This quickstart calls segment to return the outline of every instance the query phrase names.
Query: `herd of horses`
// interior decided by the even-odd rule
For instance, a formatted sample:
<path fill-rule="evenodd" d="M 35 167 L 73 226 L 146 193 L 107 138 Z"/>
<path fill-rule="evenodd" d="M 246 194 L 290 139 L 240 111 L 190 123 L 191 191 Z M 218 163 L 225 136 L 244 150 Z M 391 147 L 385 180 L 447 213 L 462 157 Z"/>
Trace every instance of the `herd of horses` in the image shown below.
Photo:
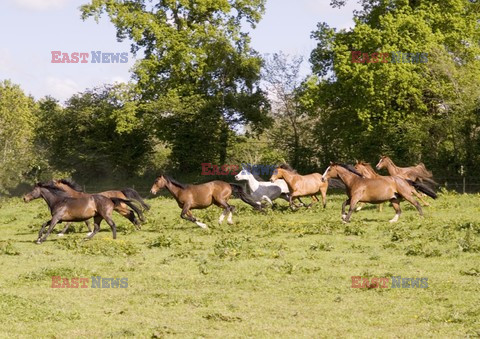
<path fill-rule="evenodd" d="M 366 162 L 356 162 L 355 166 L 338 163 L 330 163 L 324 174 L 316 173 L 301 175 L 285 163 L 277 167 L 269 181 L 264 181 L 244 168 L 234 177 L 238 181 L 246 181 L 247 188 L 240 184 L 217 180 L 197 185 L 185 185 L 166 175 L 162 174 L 156 178 L 150 191 L 154 195 L 165 188 L 173 196 L 181 210 L 181 218 L 196 223 L 199 227 L 207 228 L 206 224 L 201 222 L 194 217 L 191 210 L 207 208 L 213 204 L 223 209 L 218 221 L 220 225 L 226 217 L 229 224 L 233 224 L 232 218 L 235 207 L 228 203 L 232 195 L 262 212 L 267 202 L 274 207 L 274 200 L 281 198 L 287 201 L 293 210 L 303 207 L 309 208 L 319 200 L 316 194 L 321 194 L 323 207 L 327 204 L 327 188 L 340 186 L 346 190 L 347 198 L 342 205 L 342 222 L 349 222 L 354 211 L 359 210 L 361 203 L 379 204 L 390 201 L 395 211 L 395 215 L 389 222 L 397 222 L 401 214 L 400 201 L 405 200 L 415 206 L 421 216 L 423 214 L 421 205 L 414 197 L 418 197 L 427 207 L 428 203 L 421 196 L 424 194 L 434 199 L 437 197 L 434 188 L 436 184 L 431 174 L 422 163 L 411 167 L 397 167 L 389 157 L 382 156 L 376 166 L 378 170 L 386 168 L 390 176 L 381 176 Z M 143 212 L 151 208 L 134 189 L 129 188 L 118 191 L 113 190 L 92 194 L 84 192 L 81 187 L 69 178 L 36 184 L 31 192 L 24 196 L 24 201 L 28 202 L 34 199 L 43 198 L 50 209 L 51 219 L 42 225 L 36 242 L 39 244 L 45 241 L 57 223 L 66 222 L 65 228 L 57 235 L 62 236 L 72 222 L 84 221 L 89 231 L 87 238 L 91 238 L 99 231 L 101 222 L 105 220 L 112 230 L 113 238 L 116 239 L 116 226 L 111 216 L 114 210 L 129 220 L 137 229 L 141 229 L 141 222 L 145 220 Z M 301 197 L 311 197 L 312 201 L 308 206 L 302 202 Z M 94 218 L 94 228 L 92 229 L 88 220 Z M 345 206 L 349 206 L 348 213 Z"/>

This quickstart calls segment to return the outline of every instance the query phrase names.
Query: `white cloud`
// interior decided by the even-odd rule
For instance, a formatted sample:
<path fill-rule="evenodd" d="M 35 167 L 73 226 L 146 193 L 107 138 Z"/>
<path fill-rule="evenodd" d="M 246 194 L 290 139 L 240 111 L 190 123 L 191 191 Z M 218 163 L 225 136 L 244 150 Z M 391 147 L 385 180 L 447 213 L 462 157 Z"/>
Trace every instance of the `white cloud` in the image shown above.
<path fill-rule="evenodd" d="M 62 101 L 67 99 L 77 92 L 81 91 L 80 86 L 76 82 L 72 80 L 67 78 L 47 77 L 46 80 L 47 93 L 52 96 Z"/>
<path fill-rule="evenodd" d="M 18 7 L 24 9 L 34 11 L 44 11 L 52 9 L 57 9 L 65 7 L 66 4 L 72 0 L 9 0 L 13 3 Z"/>

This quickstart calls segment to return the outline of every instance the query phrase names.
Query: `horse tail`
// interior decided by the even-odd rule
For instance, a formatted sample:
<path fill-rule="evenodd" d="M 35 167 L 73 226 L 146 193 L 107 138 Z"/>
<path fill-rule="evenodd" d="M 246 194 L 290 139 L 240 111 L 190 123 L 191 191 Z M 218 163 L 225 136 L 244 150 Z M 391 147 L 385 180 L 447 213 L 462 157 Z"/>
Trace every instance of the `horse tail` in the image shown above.
<path fill-rule="evenodd" d="M 145 210 L 149 210 L 151 208 L 150 207 L 143 199 L 136 190 L 135 190 L 131 188 L 126 188 L 120 191 L 129 199 L 137 201 Z"/>
<path fill-rule="evenodd" d="M 115 205 L 116 206 L 121 205 L 119 204 L 124 203 L 127 205 L 138 215 L 139 219 L 143 222 L 145 221 L 145 218 L 142 211 L 129 200 L 125 200 L 125 199 L 110 197 L 112 198 L 110 198 Z"/>
<path fill-rule="evenodd" d="M 257 204 L 257 202 L 251 198 L 251 196 L 246 193 L 241 185 L 232 183 L 230 183 L 231 189 L 232 187 L 232 192 L 234 196 L 240 199 L 244 202 L 250 205 L 256 209 L 261 211 L 261 205 Z"/>
<path fill-rule="evenodd" d="M 433 177 L 433 176 L 432 172 L 428 170 L 424 164 L 425 163 L 420 163 L 417 165 L 417 169 L 418 167 L 420 173 L 419 174 L 424 178 L 429 178 Z"/>
<path fill-rule="evenodd" d="M 437 197 L 437 194 L 431 189 L 425 185 L 421 183 L 410 180 L 405 180 L 418 191 L 419 191 L 429 196 L 434 199 L 438 198 Z"/>

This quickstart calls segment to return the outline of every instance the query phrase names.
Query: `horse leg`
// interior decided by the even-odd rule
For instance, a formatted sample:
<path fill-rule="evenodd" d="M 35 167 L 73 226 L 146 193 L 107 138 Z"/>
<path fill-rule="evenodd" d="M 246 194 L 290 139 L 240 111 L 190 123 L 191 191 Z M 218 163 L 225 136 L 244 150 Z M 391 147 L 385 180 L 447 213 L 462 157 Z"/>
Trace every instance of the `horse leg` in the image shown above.
<path fill-rule="evenodd" d="M 89 232 L 91 233 L 87 235 L 87 239 L 90 239 L 98 233 L 100 229 L 100 225 L 103 219 L 103 217 L 99 215 L 98 215 L 94 217 L 94 228 L 92 232 Z"/>
<path fill-rule="evenodd" d="M 322 186 L 320 190 L 322 198 L 323 208 L 326 208 L 327 200 L 327 193 L 328 187 L 326 184 L 323 188 Z"/>
<path fill-rule="evenodd" d="M 413 205 L 414 206 L 415 206 L 421 217 L 422 215 L 423 217 L 423 211 L 421 206 L 419 202 L 414 199 L 413 196 L 403 196 L 403 198 Z"/>
<path fill-rule="evenodd" d="M 45 235 L 37 240 L 37 244 L 40 244 L 46 240 L 46 239 L 52 231 L 59 220 L 60 222 L 60 216 L 56 215 L 55 214 L 49 222 L 49 226 L 50 225 Z"/>
<path fill-rule="evenodd" d="M 116 225 L 110 216 L 105 216 L 105 219 L 108 224 L 111 228 L 112 229 L 112 233 L 113 239 L 116 239 Z"/>
<path fill-rule="evenodd" d="M 358 204 L 358 199 L 350 199 L 350 206 L 349 211 L 344 220 L 345 224 L 346 223 L 350 222 L 351 215 L 354 213 L 357 202 Z"/>
<path fill-rule="evenodd" d="M 413 189 L 412 192 L 423 204 L 425 206 L 430 206 L 428 202 L 427 202 L 422 198 L 424 197 L 423 194 L 419 193 L 416 189 Z"/>
<path fill-rule="evenodd" d="M 85 224 L 87 227 L 89 232 L 86 234 L 88 235 L 92 233 L 93 231 L 92 226 L 91 228 L 90 222 L 91 221 L 87 220 L 86 219 Z"/>
<path fill-rule="evenodd" d="M 400 202 L 399 201 L 397 198 L 393 198 L 389 201 L 393 204 L 392 205 L 396 212 L 395 216 L 390 220 L 391 223 L 396 222 L 397 222 L 401 214 Z"/>
<path fill-rule="evenodd" d="M 115 211 L 116 211 L 124 217 L 128 219 L 134 226 L 137 230 L 140 230 L 141 229 L 141 225 L 139 220 L 137 219 L 135 214 L 134 211 L 133 211 L 126 207 L 122 204 L 115 207 Z"/>
<path fill-rule="evenodd" d="M 50 224 L 51 220 L 50 220 L 46 222 L 42 225 L 42 226 L 38 234 L 38 239 L 40 239 L 44 232 L 46 228 L 46 226 Z"/>
<path fill-rule="evenodd" d="M 61 231 L 61 232 L 58 233 L 57 236 L 61 237 L 65 235 L 65 233 L 72 223 L 73 222 L 67 222 L 65 226 Z"/>
<path fill-rule="evenodd" d="M 360 211 L 365 205 L 365 203 L 359 203 L 357 209 L 356 207 L 356 212 Z"/>
<path fill-rule="evenodd" d="M 196 220 L 195 216 L 194 218 L 193 216 L 189 210 L 191 206 L 185 205 L 184 206 L 181 213 L 181 218 L 195 223 L 200 227 L 205 229 L 208 228 L 207 225 Z"/>
<path fill-rule="evenodd" d="M 342 205 L 342 220 L 345 221 L 346 216 L 347 216 L 345 212 L 346 205 L 349 205 L 350 203 L 350 199 L 348 199 L 344 201 Z"/>
<path fill-rule="evenodd" d="M 229 215 L 228 213 L 227 223 L 231 225 L 233 224 L 233 220 L 232 220 L 234 209 L 235 211 L 235 206 L 229 205 Z"/>
<path fill-rule="evenodd" d="M 290 194 L 286 193 L 282 193 L 280 196 L 280 198 L 284 199 L 285 201 L 289 202 Z"/>
<path fill-rule="evenodd" d="M 302 204 L 300 205 L 294 205 L 298 208 L 301 207 L 305 207 L 306 205 L 300 198 L 300 197 L 295 198 Z"/>

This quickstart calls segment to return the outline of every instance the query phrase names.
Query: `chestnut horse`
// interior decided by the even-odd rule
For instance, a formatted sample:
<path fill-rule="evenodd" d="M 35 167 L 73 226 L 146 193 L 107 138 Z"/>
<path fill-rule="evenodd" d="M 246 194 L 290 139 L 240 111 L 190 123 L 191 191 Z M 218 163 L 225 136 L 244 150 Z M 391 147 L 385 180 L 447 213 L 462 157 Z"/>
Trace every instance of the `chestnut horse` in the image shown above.
<path fill-rule="evenodd" d="M 232 215 L 235 207 L 227 203 L 233 192 L 237 194 L 245 202 L 253 206 L 259 206 L 246 195 L 241 186 L 217 180 L 202 184 L 196 185 L 185 185 L 166 175 L 159 175 L 155 180 L 150 192 L 155 195 L 159 190 L 166 188 L 175 199 L 178 205 L 182 210 L 180 214 L 181 218 L 195 223 L 200 227 L 206 229 L 207 225 L 197 220 L 191 213 L 190 209 L 203 209 L 208 207 L 213 204 L 224 209 L 218 220 L 220 225 L 228 212 L 227 224 L 233 224 Z"/>
<path fill-rule="evenodd" d="M 368 178 L 374 178 L 381 177 L 372 167 L 369 163 L 363 161 L 359 161 L 357 160 L 355 165 L 354 167 L 363 177 Z M 356 211 L 360 211 L 365 203 L 360 203 L 358 204 L 362 206 L 357 207 Z M 378 210 L 381 212 L 383 209 L 383 204 L 378 204 Z"/>
<path fill-rule="evenodd" d="M 382 177 L 377 173 L 376 173 L 369 163 L 363 162 L 358 162 L 358 160 L 356 166 L 355 164 L 355 169 L 365 177 L 368 178 Z M 425 206 L 429 206 L 428 202 L 425 201 L 422 196 L 416 189 L 412 187 L 412 192 L 424 205 Z M 416 181 L 408 178 L 402 178 L 407 179 L 414 181 Z"/>
<path fill-rule="evenodd" d="M 127 200 L 116 198 L 108 198 L 104 196 L 96 194 L 77 198 L 70 197 L 66 192 L 55 186 L 51 183 L 37 183 L 32 191 L 24 196 L 24 201 L 27 202 L 42 197 L 46 202 L 51 212 L 52 218 L 42 225 L 38 235 L 37 244 L 44 242 L 52 231 L 57 223 L 64 221 L 73 221 L 71 222 L 85 221 L 93 217 L 94 219 L 94 230 L 89 234 L 88 239 L 92 238 L 99 230 L 101 222 L 104 218 L 112 229 L 113 239 L 116 239 L 116 226 L 111 217 L 114 208 L 121 203 L 126 203 Z M 47 231 L 43 236 L 46 226 L 50 226 Z"/>
<path fill-rule="evenodd" d="M 291 208 L 294 209 L 294 207 L 298 208 L 299 206 L 294 203 L 294 199 L 298 199 L 305 196 L 312 196 L 312 203 L 306 206 L 307 208 L 312 206 L 314 202 L 318 202 L 320 200 L 315 196 L 320 192 L 322 196 L 323 207 L 325 208 L 326 204 L 326 195 L 328 187 L 328 182 L 323 182 L 321 174 L 315 173 L 304 175 L 299 174 L 289 166 L 284 164 L 276 168 L 270 179 L 271 183 L 279 179 L 284 179 L 288 186 L 290 191 L 289 202 Z"/>
<path fill-rule="evenodd" d="M 348 198 L 342 205 L 342 221 L 349 222 L 352 214 L 358 202 L 365 202 L 378 204 L 387 201 L 391 202 L 396 212 L 395 216 L 389 222 L 397 222 L 401 214 L 400 201 L 402 198 L 414 205 L 422 217 L 423 213 L 420 203 L 413 198 L 411 186 L 428 195 L 435 199 L 437 194 L 424 185 L 416 182 L 398 177 L 386 177 L 380 176 L 376 178 L 365 178 L 351 166 L 335 163 L 331 163 L 321 178 L 325 181 L 330 178 L 340 178 L 346 186 L 346 191 Z M 350 205 L 348 214 L 344 214 L 346 205 Z"/>
<path fill-rule="evenodd" d="M 96 193 L 109 198 L 118 198 L 127 201 L 116 205 L 113 209 L 129 220 L 137 229 L 141 229 L 141 225 L 136 217 L 135 213 L 138 215 L 141 221 L 145 221 L 142 211 L 128 200 L 128 198 L 135 200 L 146 209 L 150 208 L 138 194 L 135 190 L 129 188 L 121 191 L 113 190 Z M 52 180 L 52 182 L 55 186 L 64 191 L 71 197 L 75 198 L 86 197 L 92 195 L 84 192 L 80 185 L 69 179 L 61 179 L 59 180 Z M 57 236 L 63 236 L 66 230 L 67 230 L 71 223 L 70 222 L 65 225 L 63 230 Z"/>
<path fill-rule="evenodd" d="M 399 167 L 395 165 L 391 159 L 387 156 L 381 156 L 380 160 L 376 166 L 377 170 L 381 169 L 386 168 L 391 176 L 399 176 L 405 179 L 415 181 L 425 181 L 436 186 L 436 182 L 432 179 L 433 175 L 431 171 L 428 171 L 423 163 L 420 163 L 414 166 L 406 167 Z"/>

